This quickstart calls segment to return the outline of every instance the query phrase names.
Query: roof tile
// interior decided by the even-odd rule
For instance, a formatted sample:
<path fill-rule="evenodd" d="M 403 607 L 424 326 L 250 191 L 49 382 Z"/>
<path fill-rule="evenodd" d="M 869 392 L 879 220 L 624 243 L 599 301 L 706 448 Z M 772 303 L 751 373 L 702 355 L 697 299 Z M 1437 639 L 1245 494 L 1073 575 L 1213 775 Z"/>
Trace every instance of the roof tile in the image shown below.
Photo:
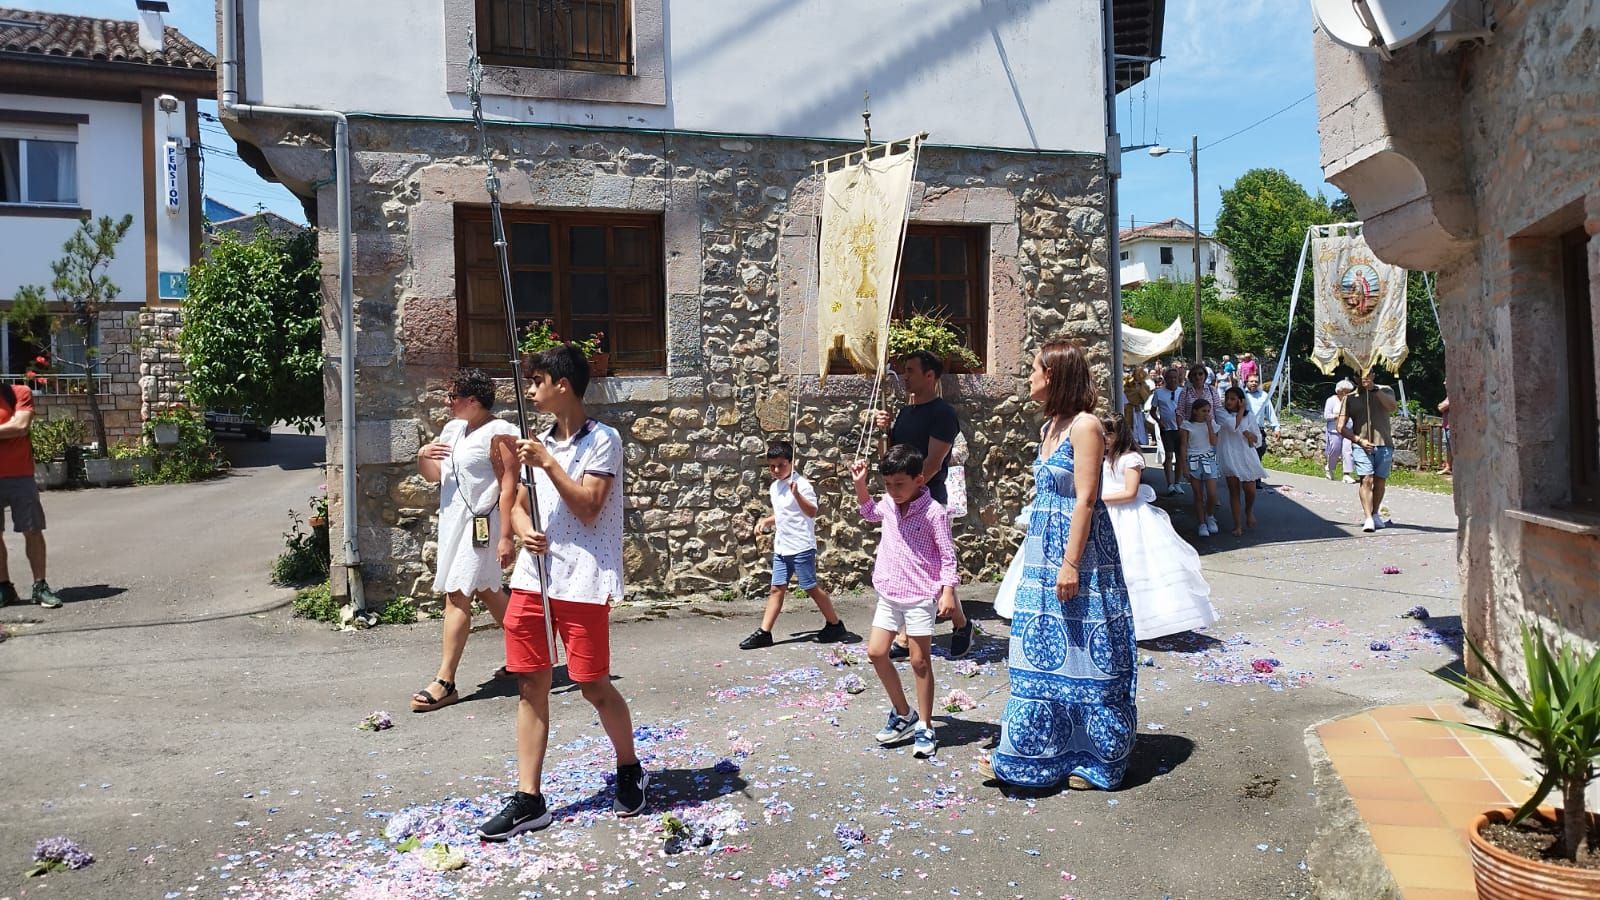
<path fill-rule="evenodd" d="M 140 47 L 138 36 L 139 27 L 137 21 L 113 20 L 0 7 L 0 52 L 22 53 L 42 56 L 141 64 L 174 68 L 216 70 L 215 56 L 171 26 L 164 27 L 163 48 L 152 53 Z"/>

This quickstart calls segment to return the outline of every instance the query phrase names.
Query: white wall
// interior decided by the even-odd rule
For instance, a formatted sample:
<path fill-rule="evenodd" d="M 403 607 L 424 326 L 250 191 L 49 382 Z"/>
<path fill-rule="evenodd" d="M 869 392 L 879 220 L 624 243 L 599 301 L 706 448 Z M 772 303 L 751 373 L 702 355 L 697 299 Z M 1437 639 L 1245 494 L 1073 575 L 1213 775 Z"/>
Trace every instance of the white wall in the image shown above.
<path fill-rule="evenodd" d="M 1122 242 L 1121 249 L 1129 257 L 1121 263 L 1121 283 L 1125 285 L 1136 282 L 1161 280 L 1187 282 L 1194 281 L 1193 250 L 1192 240 L 1170 239 L 1146 239 Z M 1226 248 L 1212 240 L 1203 238 L 1201 242 L 1201 269 L 1203 274 L 1215 274 L 1220 289 L 1227 293 L 1233 290 L 1232 269 Z M 1171 247 L 1173 262 L 1169 265 L 1163 265 L 1160 260 L 1160 247 Z M 1209 262 L 1214 254 L 1218 260 L 1215 272 L 1208 269 Z"/>
<path fill-rule="evenodd" d="M 132 214 L 135 220 L 107 273 L 121 291 L 121 299 L 142 302 L 146 294 L 144 239 L 144 190 L 140 111 L 139 104 L 0 94 L 0 108 L 89 115 L 91 121 L 78 127 L 77 167 L 79 205 L 97 216 Z M 0 211 L 0 300 L 11 300 L 19 286 L 33 284 L 48 287 L 53 276 L 49 264 L 62 256 L 62 245 L 80 225 L 76 219 L 9 216 Z"/>
<path fill-rule="evenodd" d="M 151 126 L 155 160 L 153 177 L 156 190 L 154 217 L 156 226 L 157 272 L 185 272 L 190 265 L 192 248 L 190 241 L 190 206 L 202 199 L 190 196 L 188 176 L 192 150 L 184 148 L 188 105 L 180 100 L 175 111 L 168 113 L 156 108 Z M 169 138 L 177 142 L 176 186 L 179 206 L 175 213 L 169 211 L 167 197 L 166 144 Z"/>
<path fill-rule="evenodd" d="M 664 32 L 667 99 L 664 105 L 495 98 L 485 106 L 491 115 L 537 122 L 850 138 L 860 138 L 862 92 L 871 91 L 874 134 L 879 140 L 928 130 L 934 143 L 1104 152 L 1100 3 L 1092 0 L 665 0 Z M 245 22 L 245 99 L 258 103 L 408 115 L 467 116 L 466 98 L 446 90 L 446 9 L 465 0 L 385 0 L 381 16 L 370 3 L 351 0 L 240 0 Z"/>

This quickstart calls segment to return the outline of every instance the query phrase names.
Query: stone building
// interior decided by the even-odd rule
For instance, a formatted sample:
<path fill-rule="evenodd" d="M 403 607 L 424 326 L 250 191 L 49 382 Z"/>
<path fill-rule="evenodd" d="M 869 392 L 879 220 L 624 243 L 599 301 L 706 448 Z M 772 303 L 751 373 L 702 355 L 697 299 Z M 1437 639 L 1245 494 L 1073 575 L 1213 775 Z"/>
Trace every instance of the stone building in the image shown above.
<path fill-rule="evenodd" d="M 1531 620 L 1590 642 L 1600 640 L 1600 446 L 1595 345 L 1600 339 L 1600 33 L 1600 3 L 1593 0 L 1459 2 L 1451 13 L 1450 30 L 1489 29 L 1487 40 L 1424 40 L 1393 52 L 1391 61 L 1339 47 L 1319 33 L 1316 39 L 1322 161 L 1326 176 L 1355 202 L 1371 249 L 1391 264 L 1438 272 L 1438 297 L 1448 361 L 1463 616 L 1467 633 L 1513 671 L 1519 670 L 1518 623 Z"/>
<path fill-rule="evenodd" d="M 775 4 L 736 13 L 710 0 L 542 0 L 538 3 L 404 0 L 378 20 L 347 6 L 296 0 L 224 3 L 222 27 L 241 30 L 241 103 L 336 110 L 348 115 L 352 159 L 359 546 L 368 593 L 423 592 L 431 580 L 434 490 L 415 476 L 414 451 L 444 426 L 441 379 L 462 364 L 508 373 L 502 301 L 466 87 L 470 31 L 486 62 L 485 107 L 503 191 L 519 324 L 548 317 L 568 337 L 604 331 L 612 373 L 590 385 L 588 403 L 626 437 L 628 584 L 634 595 L 719 594 L 766 570 L 766 552 L 747 537 L 765 502 L 764 445 L 793 431 L 799 464 L 822 494 L 823 567 L 831 583 L 857 583 L 867 570 L 866 546 L 845 473 L 871 389 L 869 376 L 837 375 L 820 384 L 814 360 L 820 181 L 810 163 L 861 146 L 862 91 L 869 91 L 876 138 L 932 133 L 917 172 L 899 311 L 938 310 L 949 316 L 984 362 L 977 373 L 946 377 L 943 391 L 962 411 L 972 512 L 956 526 L 963 567 L 972 574 L 998 570 L 1015 542 L 1006 525 L 1028 492 L 1027 462 L 1039 428 L 1023 393 L 1029 348 L 1055 333 L 1080 338 L 1104 361 L 1108 302 L 1101 5 L 1091 0 L 1013 2 L 898 0 L 850 6 L 850 37 L 841 36 L 828 4 Z M 224 118 L 247 159 L 303 197 L 323 242 L 326 273 L 338 270 L 327 123 L 285 115 Z M 1159 53 L 1159 3 L 1118 3 L 1117 51 L 1143 57 Z M 329 367 L 329 463 L 340 459 L 339 382 Z M 338 352 L 337 303 L 329 302 L 328 353 Z M 354 48 L 342 36 L 358 30 L 367 36 Z M 1147 73 L 1127 64 L 1124 85 Z"/>
<path fill-rule="evenodd" d="M 154 407 L 181 399 L 183 372 L 175 341 L 188 267 L 200 255 L 201 227 L 198 98 L 211 95 L 216 77 L 214 56 L 174 28 L 163 25 L 160 11 L 139 12 L 140 21 L 103 19 L 0 7 L 0 306 L 9 307 L 19 287 L 51 284 L 51 264 L 85 217 L 132 215 L 134 222 L 105 275 L 120 288 L 120 296 L 101 311 L 97 372 L 86 375 L 86 341 L 66 328 L 36 327 L 23 334 L 0 319 L 0 379 L 33 385 L 43 418 L 72 417 L 89 424 L 89 392 L 93 390 L 105 415 L 109 442 L 135 440 Z M 27 377 L 33 360 L 46 351 L 55 362 L 49 373 Z M 32 342 L 47 333 L 48 346 Z"/>

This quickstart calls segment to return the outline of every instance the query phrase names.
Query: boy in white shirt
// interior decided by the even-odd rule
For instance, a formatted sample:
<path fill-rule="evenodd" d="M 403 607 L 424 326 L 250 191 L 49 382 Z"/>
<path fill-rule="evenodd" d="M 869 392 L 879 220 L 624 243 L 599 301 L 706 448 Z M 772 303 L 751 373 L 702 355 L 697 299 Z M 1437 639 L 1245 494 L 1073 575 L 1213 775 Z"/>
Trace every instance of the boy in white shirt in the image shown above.
<path fill-rule="evenodd" d="M 635 752 L 629 708 L 610 680 L 609 615 L 611 601 L 622 599 L 623 451 L 617 431 L 587 416 L 581 399 L 589 380 L 588 362 L 577 348 L 564 344 L 539 353 L 530 362 L 528 397 L 538 411 L 554 415 L 555 426 L 537 438 L 517 441 L 518 460 L 532 469 L 541 522 L 534 522 L 529 515 L 528 484 L 520 485 L 511 523 L 521 545 L 511 583 L 511 595 L 503 622 L 507 670 L 518 677 L 520 698 L 517 708 L 518 787 L 501 812 L 478 827 L 483 840 L 503 841 L 517 834 L 547 827 L 553 820 L 539 787 L 549 736 L 549 698 L 553 664 L 552 631 L 565 647 L 568 674 L 595 711 L 615 750 L 618 763 L 613 811 L 620 817 L 636 816 L 645 808 L 648 779 Z M 534 553 L 546 557 L 543 574 L 536 568 Z"/>
<path fill-rule="evenodd" d="M 756 523 L 752 535 L 759 535 L 768 528 L 773 528 L 774 544 L 769 595 L 761 626 L 739 644 L 741 649 L 750 650 L 773 646 L 772 630 L 781 611 L 789 582 L 793 577 L 816 604 L 826 622 L 815 638 L 821 644 L 843 640 L 848 633 L 831 602 L 829 594 L 819 586 L 816 575 L 815 518 L 818 512 L 816 493 L 810 482 L 794 470 L 792 445 L 782 440 L 770 443 L 766 455 L 768 470 L 773 479 L 769 494 L 774 513 Z"/>

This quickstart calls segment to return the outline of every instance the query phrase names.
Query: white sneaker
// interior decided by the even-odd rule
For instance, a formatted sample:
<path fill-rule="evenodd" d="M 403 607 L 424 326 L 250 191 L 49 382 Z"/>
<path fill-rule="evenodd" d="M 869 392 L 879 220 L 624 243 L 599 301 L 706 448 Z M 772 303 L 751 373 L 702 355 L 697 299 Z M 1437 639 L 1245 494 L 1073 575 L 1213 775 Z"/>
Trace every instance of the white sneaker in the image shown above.
<path fill-rule="evenodd" d="M 1327 480 L 1335 480 L 1335 477 L 1331 468 L 1325 468 L 1325 476 Z"/>
<path fill-rule="evenodd" d="M 1373 522 L 1377 530 L 1381 530 L 1388 527 L 1392 524 L 1392 521 L 1379 515 L 1373 518 Z"/>
<path fill-rule="evenodd" d="M 1344 474 L 1342 478 L 1342 483 L 1347 484 L 1355 484 L 1356 480 L 1352 476 L 1348 474 Z"/>
<path fill-rule="evenodd" d="M 1211 536 L 1212 532 L 1205 523 L 1201 523 L 1197 529 L 1198 536 L 1203 538 Z"/>
<path fill-rule="evenodd" d="M 1372 533 L 1377 529 L 1373 518 L 1368 517 L 1363 520 L 1362 527 L 1362 532 Z"/>
<path fill-rule="evenodd" d="M 1212 534 L 1216 534 L 1220 533 L 1220 528 L 1215 517 L 1213 516 L 1207 516 L 1206 524 Z"/>

